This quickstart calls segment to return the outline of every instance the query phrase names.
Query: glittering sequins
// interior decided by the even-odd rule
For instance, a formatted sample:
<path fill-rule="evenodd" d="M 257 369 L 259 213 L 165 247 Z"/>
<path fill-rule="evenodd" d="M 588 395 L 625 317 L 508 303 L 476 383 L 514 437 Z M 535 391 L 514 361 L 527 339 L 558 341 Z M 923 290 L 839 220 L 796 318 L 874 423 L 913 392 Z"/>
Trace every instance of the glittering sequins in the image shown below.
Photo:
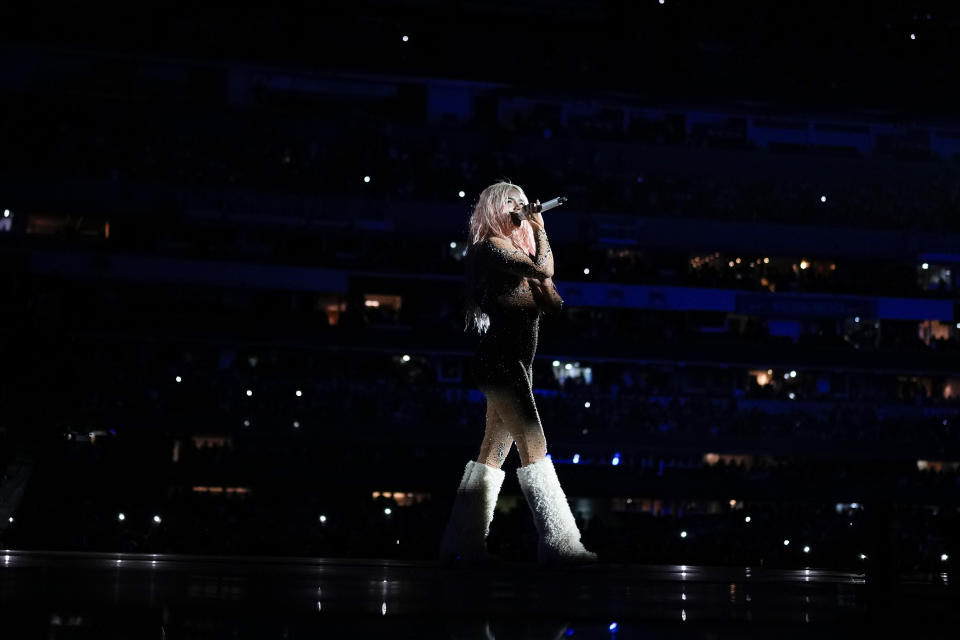
<path fill-rule="evenodd" d="M 531 278 L 542 279 L 548 276 L 533 261 L 530 256 L 517 249 L 506 249 L 487 239 L 473 257 L 477 261 L 475 273 L 481 274 L 483 285 L 481 308 L 490 318 L 490 329 L 481 338 L 480 344 L 470 366 L 478 388 L 503 388 L 523 384 L 529 388 L 531 380 L 528 375 L 536 350 L 541 312 L 527 279 Z M 550 249 L 544 232 L 540 237 L 540 252 L 543 256 Z"/>

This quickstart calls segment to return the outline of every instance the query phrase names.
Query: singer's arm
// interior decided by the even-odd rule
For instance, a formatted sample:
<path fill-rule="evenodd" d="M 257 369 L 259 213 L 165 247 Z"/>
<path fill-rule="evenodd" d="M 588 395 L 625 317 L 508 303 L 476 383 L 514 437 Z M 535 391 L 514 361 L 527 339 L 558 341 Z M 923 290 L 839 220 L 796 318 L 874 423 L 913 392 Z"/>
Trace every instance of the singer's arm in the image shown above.
<path fill-rule="evenodd" d="M 562 310 L 564 302 L 562 298 L 556 290 L 552 279 L 547 279 L 540 281 L 533 279 L 528 279 L 528 282 L 531 286 L 531 290 L 538 305 L 549 313 L 558 313 Z"/>
<path fill-rule="evenodd" d="M 536 254 L 534 260 L 530 259 L 529 255 L 514 246 L 503 238 L 491 236 L 488 240 L 494 267 L 522 277 L 533 278 L 542 281 L 553 277 L 554 271 L 554 262 L 552 253 L 545 230 L 541 228 L 535 228 L 534 233 L 536 244 Z"/>

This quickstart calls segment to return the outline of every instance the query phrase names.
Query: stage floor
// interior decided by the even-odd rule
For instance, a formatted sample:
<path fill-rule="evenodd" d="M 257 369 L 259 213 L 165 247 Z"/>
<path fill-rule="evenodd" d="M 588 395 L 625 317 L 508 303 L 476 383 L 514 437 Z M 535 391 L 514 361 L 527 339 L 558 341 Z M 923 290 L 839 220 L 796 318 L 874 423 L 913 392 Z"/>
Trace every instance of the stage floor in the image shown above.
<path fill-rule="evenodd" d="M 895 585 L 880 586 L 863 574 L 813 569 L 783 570 L 737 567 L 622 565 L 605 564 L 573 569 L 543 569 L 534 564 L 512 564 L 489 570 L 444 569 L 428 562 L 356 559 L 202 556 L 5 550 L 0 553 L 0 637 L 89 638 L 315 638 L 319 637 L 456 638 L 587 638 L 730 637 L 847 637 L 851 634 L 896 630 L 933 637 L 956 637 L 960 614 L 958 591 L 947 574 L 901 576 Z"/>

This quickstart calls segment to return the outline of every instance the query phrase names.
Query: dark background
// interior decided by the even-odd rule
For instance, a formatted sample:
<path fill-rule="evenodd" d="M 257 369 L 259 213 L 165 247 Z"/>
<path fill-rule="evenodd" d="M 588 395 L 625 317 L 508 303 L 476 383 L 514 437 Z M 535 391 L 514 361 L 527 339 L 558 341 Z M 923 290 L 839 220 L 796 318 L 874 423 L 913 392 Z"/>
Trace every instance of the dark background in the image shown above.
<path fill-rule="evenodd" d="M 956 69 L 957 10 L 932 3 L 653 2 L 359 2 L 337 10 L 127 8 L 0 11 L 0 262 L 4 275 L 0 349 L 0 540 L 6 548 L 432 559 L 464 464 L 477 454 L 485 404 L 464 367 L 477 339 L 463 332 L 462 263 L 470 207 L 484 186 L 506 177 L 540 200 L 567 194 L 570 203 L 545 216 L 566 311 L 543 321 L 533 384 L 550 451 L 589 548 L 613 562 L 747 564 L 946 571 L 958 533 L 958 326 L 953 274 L 957 269 L 960 131 Z M 512 452 L 489 547 L 508 558 L 532 560 L 537 536 L 513 472 L 520 460 Z"/>

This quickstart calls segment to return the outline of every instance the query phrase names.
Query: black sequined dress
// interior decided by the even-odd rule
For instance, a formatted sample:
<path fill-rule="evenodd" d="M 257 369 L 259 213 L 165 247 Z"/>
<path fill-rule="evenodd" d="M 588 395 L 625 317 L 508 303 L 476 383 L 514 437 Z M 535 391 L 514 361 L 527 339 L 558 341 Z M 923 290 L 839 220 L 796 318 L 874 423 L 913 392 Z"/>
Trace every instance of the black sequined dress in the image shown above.
<path fill-rule="evenodd" d="M 542 280 L 549 277 L 537 263 L 537 257 L 517 249 L 506 250 L 496 245 L 488 238 L 472 246 L 468 254 L 469 259 L 467 284 L 472 287 L 481 310 L 489 316 L 490 326 L 486 333 L 482 334 L 477 350 L 470 362 L 470 371 L 478 388 L 483 391 L 508 388 L 529 392 L 532 385 L 532 365 L 536 350 L 542 312 L 526 279 L 535 278 Z M 543 256 L 551 251 L 545 234 L 538 234 L 538 252 Z"/>

